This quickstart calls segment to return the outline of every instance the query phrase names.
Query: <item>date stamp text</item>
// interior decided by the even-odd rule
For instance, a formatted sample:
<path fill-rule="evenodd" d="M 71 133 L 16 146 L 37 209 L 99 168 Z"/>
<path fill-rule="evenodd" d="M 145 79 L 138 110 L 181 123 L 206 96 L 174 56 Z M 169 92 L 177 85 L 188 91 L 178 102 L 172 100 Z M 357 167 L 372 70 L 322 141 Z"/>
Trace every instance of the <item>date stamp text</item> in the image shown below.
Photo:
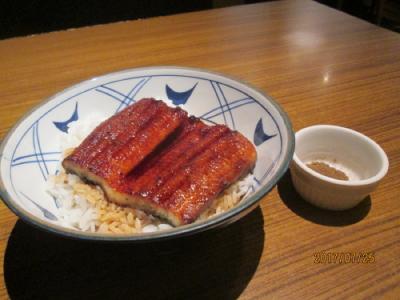
<path fill-rule="evenodd" d="M 353 252 L 350 251 L 346 252 L 335 252 L 322 251 L 314 253 L 314 263 L 317 264 L 369 264 L 375 262 L 375 252 L 363 252 L 365 251 Z"/>

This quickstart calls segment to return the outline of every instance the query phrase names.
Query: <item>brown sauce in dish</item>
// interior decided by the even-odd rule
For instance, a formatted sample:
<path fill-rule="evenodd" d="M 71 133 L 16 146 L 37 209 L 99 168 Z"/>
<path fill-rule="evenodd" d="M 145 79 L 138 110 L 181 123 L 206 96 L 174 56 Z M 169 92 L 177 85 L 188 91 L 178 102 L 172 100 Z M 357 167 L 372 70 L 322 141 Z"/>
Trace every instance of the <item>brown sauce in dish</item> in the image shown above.
<path fill-rule="evenodd" d="M 335 179 L 347 181 L 349 180 L 348 176 L 345 173 L 322 162 L 312 162 L 306 165 L 308 167 L 317 172 L 321 174 Z"/>

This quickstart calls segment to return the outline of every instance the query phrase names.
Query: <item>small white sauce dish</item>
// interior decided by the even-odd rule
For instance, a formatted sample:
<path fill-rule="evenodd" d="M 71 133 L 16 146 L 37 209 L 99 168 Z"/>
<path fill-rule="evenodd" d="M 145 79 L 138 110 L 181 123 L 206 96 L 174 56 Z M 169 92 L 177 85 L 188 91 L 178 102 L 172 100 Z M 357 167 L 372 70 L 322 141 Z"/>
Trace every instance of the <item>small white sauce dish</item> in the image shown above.
<path fill-rule="evenodd" d="M 290 167 L 293 184 L 298 193 L 307 201 L 321 208 L 333 210 L 343 210 L 351 208 L 357 205 L 371 193 L 388 171 L 389 164 L 387 156 L 381 147 L 371 139 L 360 133 L 347 128 L 331 125 L 316 125 L 301 129 L 296 135 L 295 153 Z M 349 180 L 341 180 L 323 175 L 307 166 L 310 162 L 322 162 L 346 174 Z"/>

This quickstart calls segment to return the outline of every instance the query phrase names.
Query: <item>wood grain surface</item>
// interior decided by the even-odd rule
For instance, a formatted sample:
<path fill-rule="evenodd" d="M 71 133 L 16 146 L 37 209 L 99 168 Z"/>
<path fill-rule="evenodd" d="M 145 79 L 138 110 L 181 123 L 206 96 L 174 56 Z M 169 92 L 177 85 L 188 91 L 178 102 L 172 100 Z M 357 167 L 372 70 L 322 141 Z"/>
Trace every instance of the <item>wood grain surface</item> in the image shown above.
<path fill-rule="evenodd" d="M 0 41 L 0 138 L 31 108 L 56 92 L 90 77 L 123 69 L 155 65 L 175 65 L 205 68 L 235 76 L 256 86 L 272 96 L 290 116 L 295 131 L 314 124 L 334 124 L 351 128 L 366 134 L 381 145 L 389 157 L 390 169 L 380 186 L 355 209 L 339 213 L 323 211 L 306 204 L 295 192 L 287 173 L 276 188 L 261 201 L 260 208 L 238 222 L 227 227 L 184 239 L 152 244 L 122 244 L 114 245 L 67 240 L 41 231 L 19 221 L 4 205 L 0 203 L 0 249 L 1 263 L 0 298 L 25 299 L 88 299 L 92 298 L 165 299 L 220 299 L 224 298 L 259 299 L 279 298 L 284 299 L 333 298 L 337 299 L 398 298 L 400 294 L 400 232 L 399 228 L 400 206 L 400 35 L 378 27 L 311 1 L 300 0 L 264 3 L 97 26 Z M 374 259 L 361 263 L 325 263 L 316 261 L 315 254 L 323 251 L 335 253 L 370 253 Z"/>

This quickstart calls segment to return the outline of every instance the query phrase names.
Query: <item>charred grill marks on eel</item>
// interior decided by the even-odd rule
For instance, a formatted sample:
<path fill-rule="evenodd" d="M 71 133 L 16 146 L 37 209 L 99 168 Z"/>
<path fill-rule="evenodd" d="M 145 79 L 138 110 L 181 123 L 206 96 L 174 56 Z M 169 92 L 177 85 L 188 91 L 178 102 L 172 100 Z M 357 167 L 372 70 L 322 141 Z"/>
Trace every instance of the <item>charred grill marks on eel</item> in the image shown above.
<path fill-rule="evenodd" d="M 138 101 L 99 125 L 62 163 L 67 172 L 74 173 L 87 180 L 101 186 L 109 200 L 121 205 L 138 208 L 167 220 L 173 225 L 178 226 L 194 222 L 211 204 L 224 189 L 248 173 L 254 166 L 256 159 L 256 151 L 252 143 L 239 133 L 223 125 L 208 126 L 196 117 L 188 117 L 186 112 L 179 108 L 168 107 L 164 102 L 149 98 Z"/>

